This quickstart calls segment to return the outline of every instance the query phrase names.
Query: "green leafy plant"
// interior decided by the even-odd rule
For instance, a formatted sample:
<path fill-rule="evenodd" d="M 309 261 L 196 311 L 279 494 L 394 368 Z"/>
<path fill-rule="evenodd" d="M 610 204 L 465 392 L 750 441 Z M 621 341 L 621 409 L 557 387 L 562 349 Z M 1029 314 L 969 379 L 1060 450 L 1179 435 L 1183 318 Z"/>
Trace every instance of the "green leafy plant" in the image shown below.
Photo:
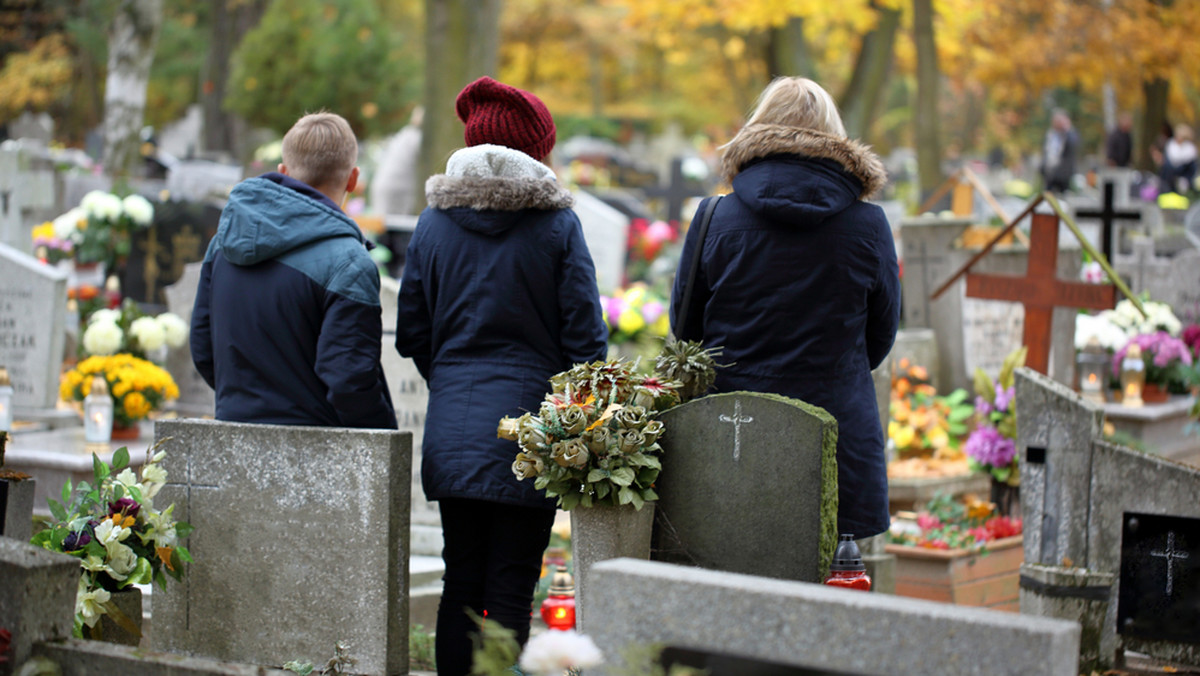
<path fill-rule="evenodd" d="M 436 659 L 435 640 L 433 635 L 425 630 L 423 625 L 415 624 L 410 626 L 409 637 L 409 671 L 436 671 Z"/>

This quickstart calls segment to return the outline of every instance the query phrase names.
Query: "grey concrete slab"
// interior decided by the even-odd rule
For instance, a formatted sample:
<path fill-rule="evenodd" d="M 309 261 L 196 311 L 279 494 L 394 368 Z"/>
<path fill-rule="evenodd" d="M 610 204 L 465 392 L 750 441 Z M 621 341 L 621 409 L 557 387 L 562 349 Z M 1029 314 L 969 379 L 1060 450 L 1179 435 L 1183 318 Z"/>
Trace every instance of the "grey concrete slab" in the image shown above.
<path fill-rule="evenodd" d="M 82 570 L 78 559 L 0 535 L 0 625 L 11 633 L 12 637 L 8 663 L 0 663 L 0 675 L 7 675 L 31 656 L 34 644 L 40 641 L 66 638 L 71 635 L 74 620 L 76 591 Z"/>

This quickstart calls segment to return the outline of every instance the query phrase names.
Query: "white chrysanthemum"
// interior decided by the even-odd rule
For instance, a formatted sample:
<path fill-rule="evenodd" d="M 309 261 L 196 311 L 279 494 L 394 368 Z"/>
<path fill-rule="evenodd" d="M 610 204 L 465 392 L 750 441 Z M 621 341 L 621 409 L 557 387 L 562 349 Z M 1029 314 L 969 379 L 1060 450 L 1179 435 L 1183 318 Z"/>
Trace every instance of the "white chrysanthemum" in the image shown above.
<path fill-rule="evenodd" d="M 522 670 L 542 676 L 559 676 L 568 669 L 579 669 L 599 665 L 603 660 L 603 656 L 593 641 L 588 637 L 572 630 L 556 631 L 551 630 L 530 639 L 521 655 L 519 663 Z"/>
<path fill-rule="evenodd" d="M 118 542 L 110 542 L 105 545 L 107 556 L 107 562 L 109 573 L 115 580 L 122 581 L 133 571 L 137 564 L 137 556 L 130 547 Z"/>
<path fill-rule="evenodd" d="M 105 308 L 94 311 L 90 316 L 88 320 L 89 325 L 98 322 L 109 322 L 119 324 L 121 317 L 121 312 L 118 310 Z"/>
<path fill-rule="evenodd" d="M 123 204 L 121 199 L 115 195 L 103 191 L 95 190 L 86 194 L 81 202 L 81 207 L 90 217 L 109 222 L 114 222 L 119 219 L 123 212 Z"/>
<path fill-rule="evenodd" d="M 187 343 L 190 329 L 189 325 L 179 316 L 173 313 L 167 313 L 159 314 L 156 319 L 164 331 L 166 343 L 169 347 L 176 348 L 180 347 Z"/>
<path fill-rule="evenodd" d="M 154 211 L 153 207 L 149 201 L 140 195 L 135 194 L 126 197 L 122 202 L 124 213 L 137 225 L 141 227 L 147 227 L 151 222 L 153 217 Z"/>
<path fill-rule="evenodd" d="M 99 589 L 90 592 L 87 588 L 87 576 L 81 576 L 77 597 L 75 611 L 89 627 L 93 627 L 106 612 L 103 606 L 110 601 L 111 595 L 107 590 Z"/>
<path fill-rule="evenodd" d="M 129 329 L 130 333 L 137 341 L 140 348 L 148 352 L 161 348 L 166 342 L 166 334 L 162 325 L 153 317 L 141 317 L 132 322 Z"/>
<path fill-rule="evenodd" d="M 1119 350 L 1127 343 L 1129 336 L 1125 330 L 1110 321 L 1103 312 L 1095 316 L 1083 314 L 1076 317 L 1075 346 L 1078 351 L 1085 348 L 1092 337 L 1096 338 L 1104 349 L 1114 351 Z"/>
<path fill-rule="evenodd" d="M 117 324 L 110 321 L 92 321 L 88 326 L 84 333 L 82 340 L 85 351 L 91 355 L 113 355 L 120 349 L 123 337 L 123 333 Z"/>
<path fill-rule="evenodd" d="M 55 236 L 60 239 L 68 239 L 78 231 L 78 227 L 81 220 L 86 220 L 87 214 L 81 209 L 77 207 L 54 219 L 53 226 Z"/>

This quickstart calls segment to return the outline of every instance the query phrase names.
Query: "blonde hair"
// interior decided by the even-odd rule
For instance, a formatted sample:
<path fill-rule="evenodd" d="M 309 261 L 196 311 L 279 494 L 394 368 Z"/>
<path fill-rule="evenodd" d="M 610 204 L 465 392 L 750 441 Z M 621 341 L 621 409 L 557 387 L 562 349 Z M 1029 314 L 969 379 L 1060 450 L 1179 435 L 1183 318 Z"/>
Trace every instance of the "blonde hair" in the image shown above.
<path fill-rule="evenodd" d="M 289 175 L 315 188 L 337 187 L 348 179 L 357 159 L 357 140 L 348 122 L 337 114 L 322 111 L 302 116 L 283 137 L 281 155 Z"/>
<path fill-rule="evenodd" d="M 1177 123 L 1174 129 L 1174 136 L 1177 141 L 1189 141 L 1193 140 L 1193 131 L 1191 127 L 1185 123 Z"/>
<path fill-rule="evenodd" d="M 766 87 L 757 100 L 754 111 L 747 122 L 746 127 L 758 124 L 772 124 L 818 131 L 846 138 L 846 132 L 835 103 L 827 91 L 810 79 L 799 77 L 778 77 Z"/>

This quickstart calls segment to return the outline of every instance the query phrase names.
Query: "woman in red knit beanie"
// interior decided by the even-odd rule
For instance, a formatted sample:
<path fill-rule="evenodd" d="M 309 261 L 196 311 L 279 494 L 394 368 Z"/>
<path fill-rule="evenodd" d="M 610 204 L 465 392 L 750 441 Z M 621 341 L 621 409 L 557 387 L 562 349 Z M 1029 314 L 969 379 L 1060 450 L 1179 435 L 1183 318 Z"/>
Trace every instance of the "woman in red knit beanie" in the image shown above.
<path fill-rule="evenodd" d="M 555 514 L 555 503 L 513 474 L 516 446 L 495 436 L 499 419 L 538 410 L 551 376 L 575 364 L 606 358 L 606 339 L 594 269 L 569 192 L 557 182 L 553 172 L 544 162 L 555 144 L 555 125 L 547 107 L 534 95 L 485 77 L 468 85 L 456 99 L 456 112 L 465 125 L 466 146 L 448 159 L 446 174 L 431 177 L 426 184 L 427 204 L 409 245 L 399 298 L 396 345 L 401 354 L 412 359 L 428 383 L 430 393 L 422 452 L 422 480 L 427 499 L 438 501 L 443 526 L 445 575 L 436 631 L 436 654 L 439 676 L 464 676 L 470 672 L 474 626 L 466 610 L 513 630 L 523 645 L 529 634 L 531 604 Z"/>

